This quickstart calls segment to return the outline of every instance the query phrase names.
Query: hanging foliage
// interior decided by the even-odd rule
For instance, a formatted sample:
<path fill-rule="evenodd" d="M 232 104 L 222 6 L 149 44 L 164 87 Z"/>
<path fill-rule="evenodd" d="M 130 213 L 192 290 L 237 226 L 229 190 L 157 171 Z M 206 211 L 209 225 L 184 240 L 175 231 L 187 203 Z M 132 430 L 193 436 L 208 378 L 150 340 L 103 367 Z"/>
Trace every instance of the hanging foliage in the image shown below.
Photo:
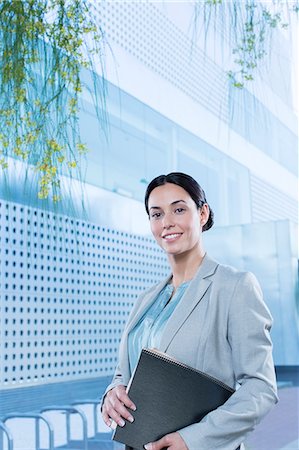
<path fill-rule="evenodd" d="M 222 30 L 227 37 L 234 56 L 234 68 L 228 71 L 228 76 L 234 86 L 238 88 L 243 88 L 245 83 L 254 79 L 254 73 L 261 63 L 264 58 L 270 51 L 272 34 L 274 30 L 289 28 L 289 23 L 292 13 L 298 14 L 299 10 L 299 4 L 298 0 L 291 1 L 279 0 L 266 1 L 254 0 L 205 0 L 203 1 L 195 1 L 194 16 L 194 23 L 197 32 L 198 30 L 200 21 L 203 25 L 205 37 L 212 30 L 217 28 L 217 24 L 221 24 Z"/>
<path fill-rule="evenodd" d="M 95 24 L 85 0 L 0 0 L 0 164 L 3 170 L 7 169 L 9 156 L 21 159 L 29 166 L 34 166 L 37 174 L 39 187 L 38 199 L 50 199 L 56 203 L 61 196 L 60 188 L 62 175 L 66 175 L 80 177 L 80 160 L 87 151 L 86 145 L 81 141 L 78 116 L 79 108 L 79 96 L 83 88 L 88 88 L 82 79 L 88 75 L 93 77 L 93 89 L 92 93 L 98 116 L 103 126 L 105 119 L 105 85 L 104 78 L 96 75 L 95 70 L 104 74 L 104 38 L 101 28 Z"/>

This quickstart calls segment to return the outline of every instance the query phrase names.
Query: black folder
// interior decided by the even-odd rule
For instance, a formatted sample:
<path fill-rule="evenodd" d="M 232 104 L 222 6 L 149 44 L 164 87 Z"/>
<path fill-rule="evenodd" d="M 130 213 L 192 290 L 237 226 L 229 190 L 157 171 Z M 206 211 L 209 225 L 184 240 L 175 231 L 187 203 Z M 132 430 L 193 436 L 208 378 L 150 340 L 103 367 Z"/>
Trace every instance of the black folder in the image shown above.
<path fill-rule="evenodd" d="M 124 427 L 117 426 L 113 436 L 114 440 L 125 444 L 135 450 L 143 450 L 145 444 L 155 441 L 167 434 L 176 431 L 189 425 L 200 421 L 204 416 L 224 403 L 234 393 L 233 389 L 215 378 L 180 362 L 157 350 L 143 349 L 138 363 L 127 388 L 128 395 L 137 407 L 136 411 L 130 411 L 134 418 L 134 423 L 126 422 Z"/>

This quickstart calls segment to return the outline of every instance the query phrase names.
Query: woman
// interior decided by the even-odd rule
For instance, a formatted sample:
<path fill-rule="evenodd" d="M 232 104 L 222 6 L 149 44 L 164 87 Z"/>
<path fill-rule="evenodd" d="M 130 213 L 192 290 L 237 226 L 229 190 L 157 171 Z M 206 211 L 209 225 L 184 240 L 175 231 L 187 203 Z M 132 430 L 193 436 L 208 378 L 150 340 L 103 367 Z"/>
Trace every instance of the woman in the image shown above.
<path fill-rule="evenodd" d="M 145 207 L 149 218 L 152 233 L 158 244 L 167 254 L 171 270 L 171 276 L 144 292 L 135 304 L 124 331 L 120 346 L 119 363 L 112 382 L 108 387 L 104 396 L 102 411 L 104 421 L 109 427 L 113 419 L 120 427 L 125 425 L 124 419 L 133 421 L 132 411 L 136 407 L 124 391 L 143 347 L 155 347 L 185 363 L 217 378 L 237 390 L 225 404 L 205 416 L 203 420 L 167 435 L 158 441 L 144 445 L 147 450 L 158 450 L 166 448 L 173 450 L 210 450 L 219 449 L 234 450 L 238 448 L 246 436 L 277 401 L 275 375 L 272 357 L 272 346 L 269 334 L 272 322 L 271 316 L 262 298 L 262 293 L 256 278 L 250 273 L 238 271 L 231 267 L 218 264 L 205 253 L 201 234 L 213 226 L 213 213 L 206 200 L 204 191 L 193 178 L 185 174 L 176 172 L 156 177 L 148 186 L 145 197 Z"/>

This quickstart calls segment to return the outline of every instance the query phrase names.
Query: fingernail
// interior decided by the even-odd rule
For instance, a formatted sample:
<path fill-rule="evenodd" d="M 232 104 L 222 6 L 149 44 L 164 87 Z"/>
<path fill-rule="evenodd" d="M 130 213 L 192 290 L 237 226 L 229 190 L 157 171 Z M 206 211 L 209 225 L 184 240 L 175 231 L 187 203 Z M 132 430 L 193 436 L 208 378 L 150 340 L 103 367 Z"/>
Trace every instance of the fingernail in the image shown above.
<path fill-rule="evenodd" d="M 149 443 L 150 444 L 146 444 L 144 447 L 146 450 L 150 450 L 151 448 L 151 444 Z"/>
<path fill-rule="evenodd" d="M 125 421 L 124 420 L 120 420 L 119 423 L 119 424 L 122 428 L 125 424 Z"/>
<path fill-rule="evenodd" d="M 134 411 L 136 411 L 136 409 L 137 409 L 135 405 L 134 405 L 130 408 Z"/>
<path fill-rule="evenodd" d="M 127 419 L 132 423 L 134 422 L 134 417 L 131 416 Z"/>

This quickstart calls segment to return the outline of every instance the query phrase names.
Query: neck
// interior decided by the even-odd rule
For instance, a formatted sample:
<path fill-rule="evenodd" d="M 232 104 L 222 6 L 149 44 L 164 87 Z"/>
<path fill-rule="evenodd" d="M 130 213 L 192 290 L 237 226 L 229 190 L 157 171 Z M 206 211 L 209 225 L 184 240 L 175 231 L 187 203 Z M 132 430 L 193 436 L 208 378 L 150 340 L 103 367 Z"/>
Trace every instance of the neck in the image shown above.
<path fill-rule="evenodd" d="M 195 251 L 187 254 L 173 255 L 168 256 L 169 261 L 172 271 L 173 277 L 172 282 L 175 289 L 181 284 L 192 279 L 197 271 L 205 255 L 205 251 L 202 247 L 198 247 Z"/>

